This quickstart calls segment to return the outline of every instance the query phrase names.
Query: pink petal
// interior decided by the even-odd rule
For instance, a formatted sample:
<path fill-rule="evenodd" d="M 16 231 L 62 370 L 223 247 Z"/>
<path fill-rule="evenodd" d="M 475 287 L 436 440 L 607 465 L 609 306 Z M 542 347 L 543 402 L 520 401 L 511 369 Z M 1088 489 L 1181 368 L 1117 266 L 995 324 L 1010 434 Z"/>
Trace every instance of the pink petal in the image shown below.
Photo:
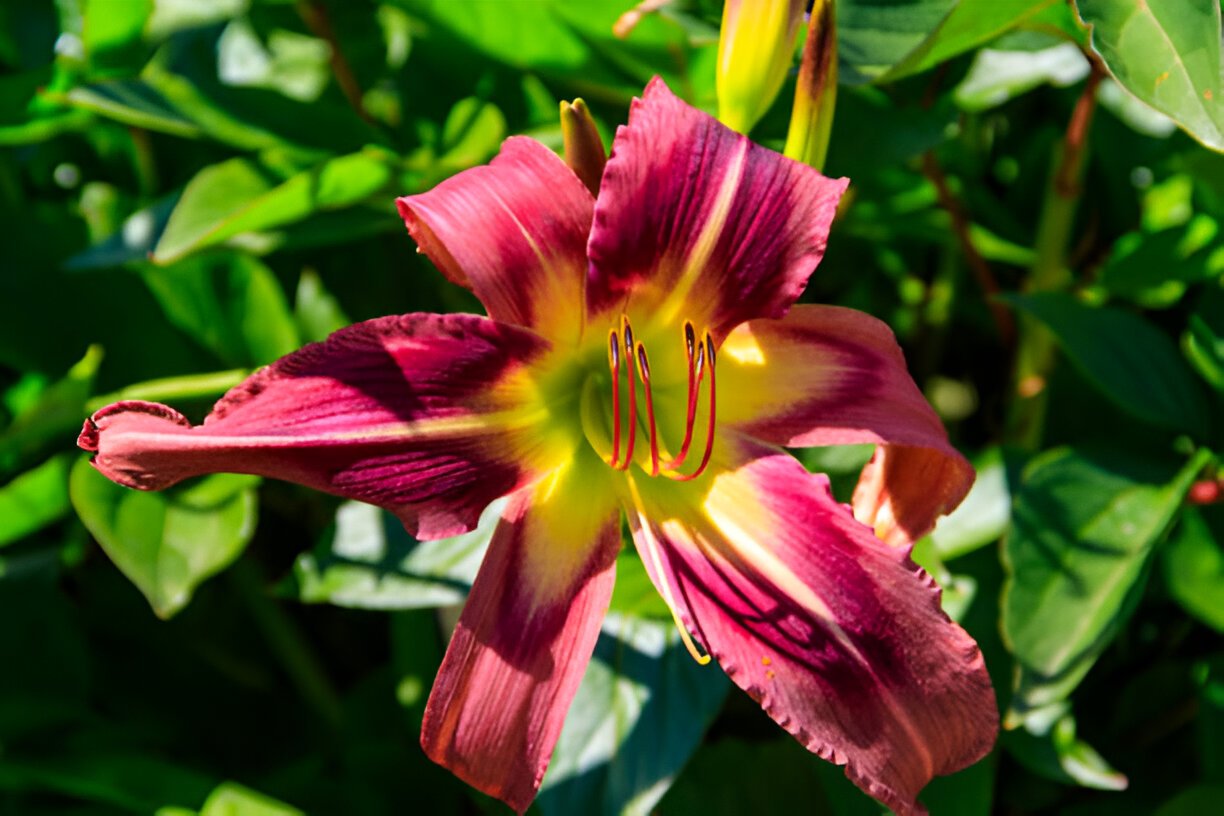
<path fill-rule="evenodd" d="M 569 707 L 593 651 L 612 590 L 616 554 L 620 544 L 620 516 L 607 489 L 602 497 L 583 488 L 588 479 L 548 479 L 515 495 L 505 513 L 476 580 L 436 680 L 422 726 L 422 745 L 429 756 L 471 785 L 506 802 L 521 814 L 536 795 Z"/>
<path fill-rule="evenodd" d="M 585 247 L 591 224 L 594 201 L 590 192 L 562 160 L 537 141 L 524 137 L 507 138 L 498 156 L 489 165 L 470 169 L 443 182 L 428 193 L 397 199 L 397 205 L 410 233 L 421 249 L 449 279 L 472 289 L 493 319 L 531 328 L 552 340 L 576 340 L 582 327 L 586 262 Z"/>
<path fill-rule="evenodd" d="M 548 343 L 532 333 L 476 316 L 416 314 L 378 319 L 348 327 L 257 372 L 222 398 L 201 426 L 194 427 L 173 409 L 152 403 L 121 402 L 103 408 L 87 421 L 77 444 L 96 453 L 92 464 L 114 482 L 140 489 L 161 489 L 189 477 L 212 472 L 252 473 L 286 480 L 389 508 L 420 538 L 444 537 L 472 528 L 487 503 L 529 482 L 549 465 L 535 438 L 548 412 L 534 402 L 526 366 L 548 350 Z"/>
<path fill-rule="evenodd" d="M 846 775 L 861 788 L 902 815 L 924 812 L 915 797 L 931 778 L 966 767 L 989 751 L 996 737 L 997 713 L 993 691 L 976 643 L 940 610 L 938 586 L 900 550 L 883 543 L 832 499 L 826 477 L 807 473 L 798 462 L 783 452 L 742 439 L 726 439 L 720 455 L 727 466 L 707 481 L 699 496 L 664 484 L 639 482 L 638 505 L 629 518 L 637 547 L 650 568 L 657 587 L 674 598 L 676 610 L 732 679 L 808 749 L 846 768 Z"/>
<path fill-rule="evenodd" d="M 885 540 L 902 546 L 927 533 L 939 516 L 958 506 L 975 479 L 971 464 L 948 443 L 945 430 L 907 372 L 904 357 L 890 329 L 883 322 L 856 310 L 830 306 L 798 305 L 781 320 L 757 320 L 739 326 L 724 342 L 719 359 L 719 411 L 722 422 L 773 444 L 794 447 L 871 443 L 881 446 L 864 472 L 854 497 L 855 515 Z"/>
<path fill-rule="evenodd" d="M 707 327 L 718 337 L 745 319 L 780 316 L 797 299 L 822 255 L 838 201 L 849 182 L 828 179 L 812 169 L 759 146 L 676 98 L 657 77 L 631 109 L 628 125 L 617 132 L 598 198 L 588 251 L 591 262 L 588 302 L 591 314 L 628 308 L 691 320 L 699 332 Z"/>

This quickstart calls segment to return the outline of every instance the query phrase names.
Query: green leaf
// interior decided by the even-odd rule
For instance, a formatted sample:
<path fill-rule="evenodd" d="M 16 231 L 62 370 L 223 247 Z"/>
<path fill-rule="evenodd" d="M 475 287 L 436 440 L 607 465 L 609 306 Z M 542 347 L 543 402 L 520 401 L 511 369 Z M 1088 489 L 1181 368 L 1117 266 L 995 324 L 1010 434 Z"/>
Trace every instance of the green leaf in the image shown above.
<path fill-rule="evenodd" d="M 89 59 L 96 66 L 105 66 L 116 61 L 133 46 L 139 46 L 144 26 L 153 7 L 153 0 L 127 0 L 118 4 L 112 0 L 87 0 L 83 13 L 82 40 Z"/>
<path fill-rule="evenodd" d="M 1063 448 L 1038 457 L 1025 470 L 1013 508 L 1013 525 L 1003 551 L 1008 576 L 1002 602 L 1002 633 L 1018 664 L 1015 694 L 1008 717 L 1013 722 L 1036 720 L 1064 701 L 1126 621 L 1144 585 L 1153 549 L 1173 520 L 1191 483 L 1210 456 L 1204 450 L 1176 473 L 1170 466 L 1128 461 L 1119 456 L 1089 454 Z"/>
<path fill-rule="evenodd" d="M 70 508 L 67 490 L 70 455 L 64 454 L 47 461 L 41 465 L 20 475 L 6 485 L 0 487 L 0 547 L 10 544 L 56 521 L 65 515 Z"/>
<path fill-rule="evenodd" d="M 186 186 L 152 255 L 155 263 L 168 263 L 189 253 L 227 240 L 242 233 L 263 231 L 300 221 L 317 212 L 353 206 L 373 196 L 389 184 L 393 177 L 390 154 L 377 148 L 329 160 L 280 182 L 267 170 L 249 159 L 237 158 L 201 170 Z"/>
<path fill-rule="evenodd" d="M 870 0 L 842 0 L 837 6 L 839 73 L 841 81 L 857 84 L 878 80 L 922 46 L 939 28 L 957 6 L 958 0 L 887 0 L 881 2 Z"/>
<path fill-rule="evenodd" d="M 306 342 L 315 342 L 324 340 L 333 332 L 348 325 L 352 322 L 344 312 L 338 301 L 326 289 L 318 273 L 308 269 L 301 274 L 296 292 L 294 308 L 294 317 L 301 338 Z"/>
<path fill-rule="evenodd" d="M 199 816 L 301 816 L 302 811 L 268 796 L 233 782 L 224 782 L 211 792 L 199 812 Z"/>
<path fill-rule="evenodd" d="M 1146 308 L 1166 308 L 1177 305 L 1190 285 L 1219 277 L 1224 271 L 1224 252 L 1216 240 L 1219 230 L 1217 222 L 1209 216 L 1200 214 L 1185 224 L 1150 234 L 1141 232 L 1131 233 L 1120 238 L 1100 274 L 1098 285 L 1110 295 L 1126 299 Z"/>
<path fill-rule="evenodd" d="M 1081 80 L 1089 73 L 1090 65 L 1076 44 L 1064 42 L 1039 51 L 1011 51 L 984 49 L 978 52 L 968 73 L 954 91 L 954 99 L 960 108 L 973 112 L 991 109 L 1046 83 L 1063 88 Z"/>
<path fill-rule="evenodd" d="M 93 112 L 127 125 L 188 138 L 196 138 L 202 135 L 202 130 L 190 119 L 184 116 L 156 90 L 142 79 L 120 79 L 72 88 L 66 95 L 63 100 L 76 107 Z"/>
<path fill-rule="evenodd" d="M 650 814 L 681 768 L 697 748 L 707 727 L 721 707 L 731 683 L 715 666 L 699 666 L 686 651 L 673 624 L 614 614 L 608 615 L 596 651 L 568 713 L 553 758 L 535 803 L 544 816 L 565 816 L 573 813 L 637 816 Z"/>
<path fill-rule="evenodd" d="M 1118 791 L 1126 789 L 1128 782 L 1126 776 L 1116 770 L 1090 745 L 1076 736 L 1077 724 L 1074 715 L 1060 712 L 1054 721 L 1003 734 L 1002 741 L 1008 752 L 1027 768 L 1041 776 L 1058 782 L 1074 784 L 1099 790 Z"/>
<path fill-rule="evenodd" d="M 334 532 L 313 552 L 299 556 L 293 570 L 298 598 L 307 603 L 328 603 L 340 606 L 370 609 L 406 609 L 447 606 L 463 602 L 498 521 L 503 503 L 495 502 L 483 513 L 479 525 L 472 532 L 452 538 L 425 542 L 414 541 L 395 517 L 373 506 L 357 502 L 344 502 L 337 511 Z"/>
<path fill-rule="evenodd" d="M 622 548 L 617 557 L 616 566 L 616 577 L 610 609 L 628 616 L 669 622 L 673 620 L 671 612 L 655 587 L 634 547 L 631 544 Z"/>
<path fill-rule="evenodd" d="M 252 367 L 268 363 L 293 351 L 301 345 L 296 325 L 284 294 L 274 274 L 261 262 L 247 255 L 232 253 L 206 253 L 164 268 L 146 266 L 141 275 L 163 309 L 169 321 L 216 354 L 224 364 L 239 367 Z"/>
<path fill-rule="evenodd" d="M 1219 0 L 1076 0 L 1076 5 L 1083 22 L 1091 27 L 1091 44 L 1120 83 L 1139 99 L 1172 118 L 1193 137 L 1214 150 L 1224 151 L 1224 98 L 1221 86 L 1221 14 Z"/>
<path fill-rule="evenodd" d="M 103 356 L 100 346 L 91 346 L 82 359 L 73 366 L 62 379 L 53 384 L 15 416 L 11 424 L 0 433 L 0 471 L 11 468 L 20 461 L 32 456 L 46 446 L 69 437 L 79 430 L 84 417 L 86 401 L 92 391 L 94 380 Z"/>
<path fill-rule="evenodd" d="M 1195 311 L 1189 318 L 1187 331 L 1182 338 L 1183 348 L 1189 361 L 1202 377 L 1218 392 L 1224 394 L 1224 291 L 1214 289 L 1208 291 L 1200 301 Z"/>
<path fill-rule="evenodd" d="M 225 568 L 240 555 L 255 529 L 257 477 L 224 474 L 214 475 L 159 493 L 146 493 L 115 485 L 96 471 L 84 457 L 71 470 L 69 492 L 75 511 L 114 563 L 141 591 L 159 617 L 168 618 L 187 605 L 195 588 L 205 579 Z"/>
<path fill-rule="evenodd" d="M 71 797 L 96 805 L 106 805 L 133 813 L 152 813 L 167 805 L 193 805 L 202 800 L 212 783 L 206 776 L 156 757 L 133 753 L 129 750 L 100 750 L 89 754 L 63 755 L 32 760 L 9 758 L 0 767 L 0 790 L 43 791 Z"/>
<path fill-rule="evenodd" d="M 931 33 L 912 51 L 885 73 L 879 80 L 885 82 L 922 72 L 991 40 L 1058 2 L 1058 0 L 992 0 L 988 3 L 974 2 L 958 2 Z"/>
<path fill-rule="evenodd" d="M 460 54 L 467 48 L 484 57 L 521 70 L 536 72 L 560 81 L 592 98 L 620 97 L 619 102 L 640 90 L 653 75 L 660 74 L 679 92 L 696 84 L 699 97 L 712 93 L 713 70 L 706 76 L 694 70 L 691 76 L 685 68 L 691 56 L 687 36 L 681 28 L 647 14 L 624 41 L 613 34 L 613 25 L 630 4 L 613 0 L 590 0 L 578 5 L 560 0 L 501 0 L 495 3 L 455 3 L 448 0 L 404 0 L 403 4 L 413 16 L 426 23 L 426 36 L 455 41 Z"/>
<path fill-rule="evenodd" d="M 1192 615 L 1218 631 L 1224 632 L 1224 534 L 1224 508 L 1216 506 L 1202 508 L 1188 507 L 1183 511 L 1180 522 L 1162 553 L 1162 571 L 1170 594 Z"/>
<path fill-rule="evenodd" d="M 966 554 L 999 539 L 1007 529 L 1011 514 L 1011 495 L 1007 481 L 1007 474 L 1001 451 L 993 447 L 972 460 L 977 474 L 976 481 L 963 502 L 950 514 L 940 518 L 930 536 L 941 560 L 950 560 Z"/>
<path fill-rule="evenodd" d="M 1147 321 L 1132 313 L 1108 306 L 1091 307 L 1063 293 L 1043 293 L 1008 297 L 1007 302 L 1030 314 L 1049 328 L 1066 354 L 1085 378 L 1120 408 L 1135 417 L 1158 426 L 1205 437 L 1209 423 L 1208 411 L 1204 393 L 1172 341 Z"/>

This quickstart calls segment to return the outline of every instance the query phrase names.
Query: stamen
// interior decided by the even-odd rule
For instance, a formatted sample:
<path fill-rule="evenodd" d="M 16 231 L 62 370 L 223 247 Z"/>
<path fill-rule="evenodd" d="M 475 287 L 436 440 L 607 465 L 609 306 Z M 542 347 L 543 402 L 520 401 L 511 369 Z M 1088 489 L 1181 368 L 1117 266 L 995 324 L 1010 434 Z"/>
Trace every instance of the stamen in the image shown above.
<path fill-rule="evenodd" d="M 675 458 L 664 466 L 664 470 L 674 470 L 683 464 L 688 454 L 691 445 L 704 355 L 704 346 L 695 347 L 695 333 L 691 322 L 685 321 L 684 328 L 688 373 L 688 385 L 685 426 L 685 434 L 680 449 Z"/>
<path fill-rule="evenodd" d="M 624 340 L 627 362 L 628 401 L 629 405 L 628 416 L 628 434 L 626 450 L 624 457 L 617 466 L 620 470 L 627 470 L 632 461 L 635 444 L 637 415 L 636 411 L 635 378 L 635 359 L 633 333 L 627 315 L 622 315 L 622 332 Z"/>
<path fill-rule="evenodd" d="M 659 458 L 658 439 L 650 379 L 650 373 L 646 351 L 643 344 L 638 343 L 636 348 L 637 354 L 638 370 L 643 386 L 649 433 L 651 461 L 651 476 L 657 476 L 659 472 Z"/>
<path fill-rule="evenodd" d="M 613 439 L 613 451 L 609 465 L 617 469 L 620 453 L 621 419 L 620 412 L 620 382 L 619 378 L 620 370 L 619 337 L 615 329 L 609 331 L 609 361 L 612 383 Z"/>
<path fill-rule="evenodd" d="M 686 481 L 694 479 L 701 475 L 707 467 L 711 459 L 714 441 L 716 414 L 716 384 L 715 380 L 716 358 L 715 347 L 711 336 L 707 330 L 704 336 L 704 345 L 708 362 L 709 384 L 710 388 L 709 401 L 709 414 L 705 450 L 700 464 L 693 473 L 685 475 L 677 474 L 674 478 L 679 481 Z"/>

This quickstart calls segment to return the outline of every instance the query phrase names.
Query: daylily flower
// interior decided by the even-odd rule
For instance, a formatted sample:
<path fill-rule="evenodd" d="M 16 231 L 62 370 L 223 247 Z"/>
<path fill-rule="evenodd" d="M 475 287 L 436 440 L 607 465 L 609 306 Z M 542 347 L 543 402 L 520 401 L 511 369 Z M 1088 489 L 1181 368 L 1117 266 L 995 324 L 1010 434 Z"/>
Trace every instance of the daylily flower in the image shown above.
<path fill-rule="evenodd" d="M 227 394 L 199 427 L 167 406 L 129 401 L 105 407 L 86 422 L 80 441 L 100 471 L 120 484 L 153 490 L 208 471 L 235 471 L 285 479 L 388 508 L 420 539 L 443 537 L 471 529 L 490 500 L 510 496 L 437 677 L 426 711 L 421 742 L 430 758 L 521 812 L 534 798 L 609 604 L 624 515 L 643 562 L 695 656 L 709 656 L 807 749 L 844 766 L 853 782 L 900 813 L 921 812 L 915 796 L 933 776 L 958 770 L 988 752 L 997 730 L 994 697 L 976 643 L 940 610 L 938 587 L 909 558 L 910 543 L 964 496 L 974 475 L 907 374 L 901 352 L 885 324 L 848 308 L 794 304 L 823 253 L 834 210 L 846 184 L 756 145 L 679 100 L 655 79 L 618 132 L 596 198 L 558 156 L 530 138 L 511 137 L 493 161 L 398 203 L 411 235 L 445 275 L 478 295 L 489 316 L 412 314 L 362 322 L 272 364 Z M 878 445 L 848 508 L 833 499 L 826 476 L 808 473 L 783 447 L 867 442 Z"/>

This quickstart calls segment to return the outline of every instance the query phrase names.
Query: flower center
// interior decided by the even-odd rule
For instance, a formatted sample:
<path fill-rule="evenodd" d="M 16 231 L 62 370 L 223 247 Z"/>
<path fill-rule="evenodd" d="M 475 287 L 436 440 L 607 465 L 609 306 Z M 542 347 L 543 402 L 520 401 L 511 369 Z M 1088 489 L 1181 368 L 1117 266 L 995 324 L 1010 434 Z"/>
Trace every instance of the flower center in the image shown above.
<path fill-rule="evenodd" d="M 610 329 L 608 337 L 608 363 L 611 376 L 612 406 L 612 450 L 607 462 L 614 469 L 626 471 L 633 460 L 638 434 L 639 413 L 637 383 L 641 385 L 641 400 L 649 449 L 649 476 L 662 476 L 679 481 L 688 481 L 701 475 L 708 467 L 713 447 L 716 415 L 715 382 L 715 345 L 707 330 L 699 342 L 692 323 L 686 320 L 683 326 L 683 339 L 687 371 L 687 391 L 682 441 L 676 455 L 670 456 L 661 438 L 655 412 L 655 402 L 648 354 L 644 343 L 636 340 L 628 317 L 622 314 L 619 328 Z M 680 469 L 688 459 L 694 438 L 702 385 L 708 382 L 708 416 L 703 453 L 697 467 L 687 474 Z M 622 405 L 622 367 L 624 374 L 627 408 Z"/>

